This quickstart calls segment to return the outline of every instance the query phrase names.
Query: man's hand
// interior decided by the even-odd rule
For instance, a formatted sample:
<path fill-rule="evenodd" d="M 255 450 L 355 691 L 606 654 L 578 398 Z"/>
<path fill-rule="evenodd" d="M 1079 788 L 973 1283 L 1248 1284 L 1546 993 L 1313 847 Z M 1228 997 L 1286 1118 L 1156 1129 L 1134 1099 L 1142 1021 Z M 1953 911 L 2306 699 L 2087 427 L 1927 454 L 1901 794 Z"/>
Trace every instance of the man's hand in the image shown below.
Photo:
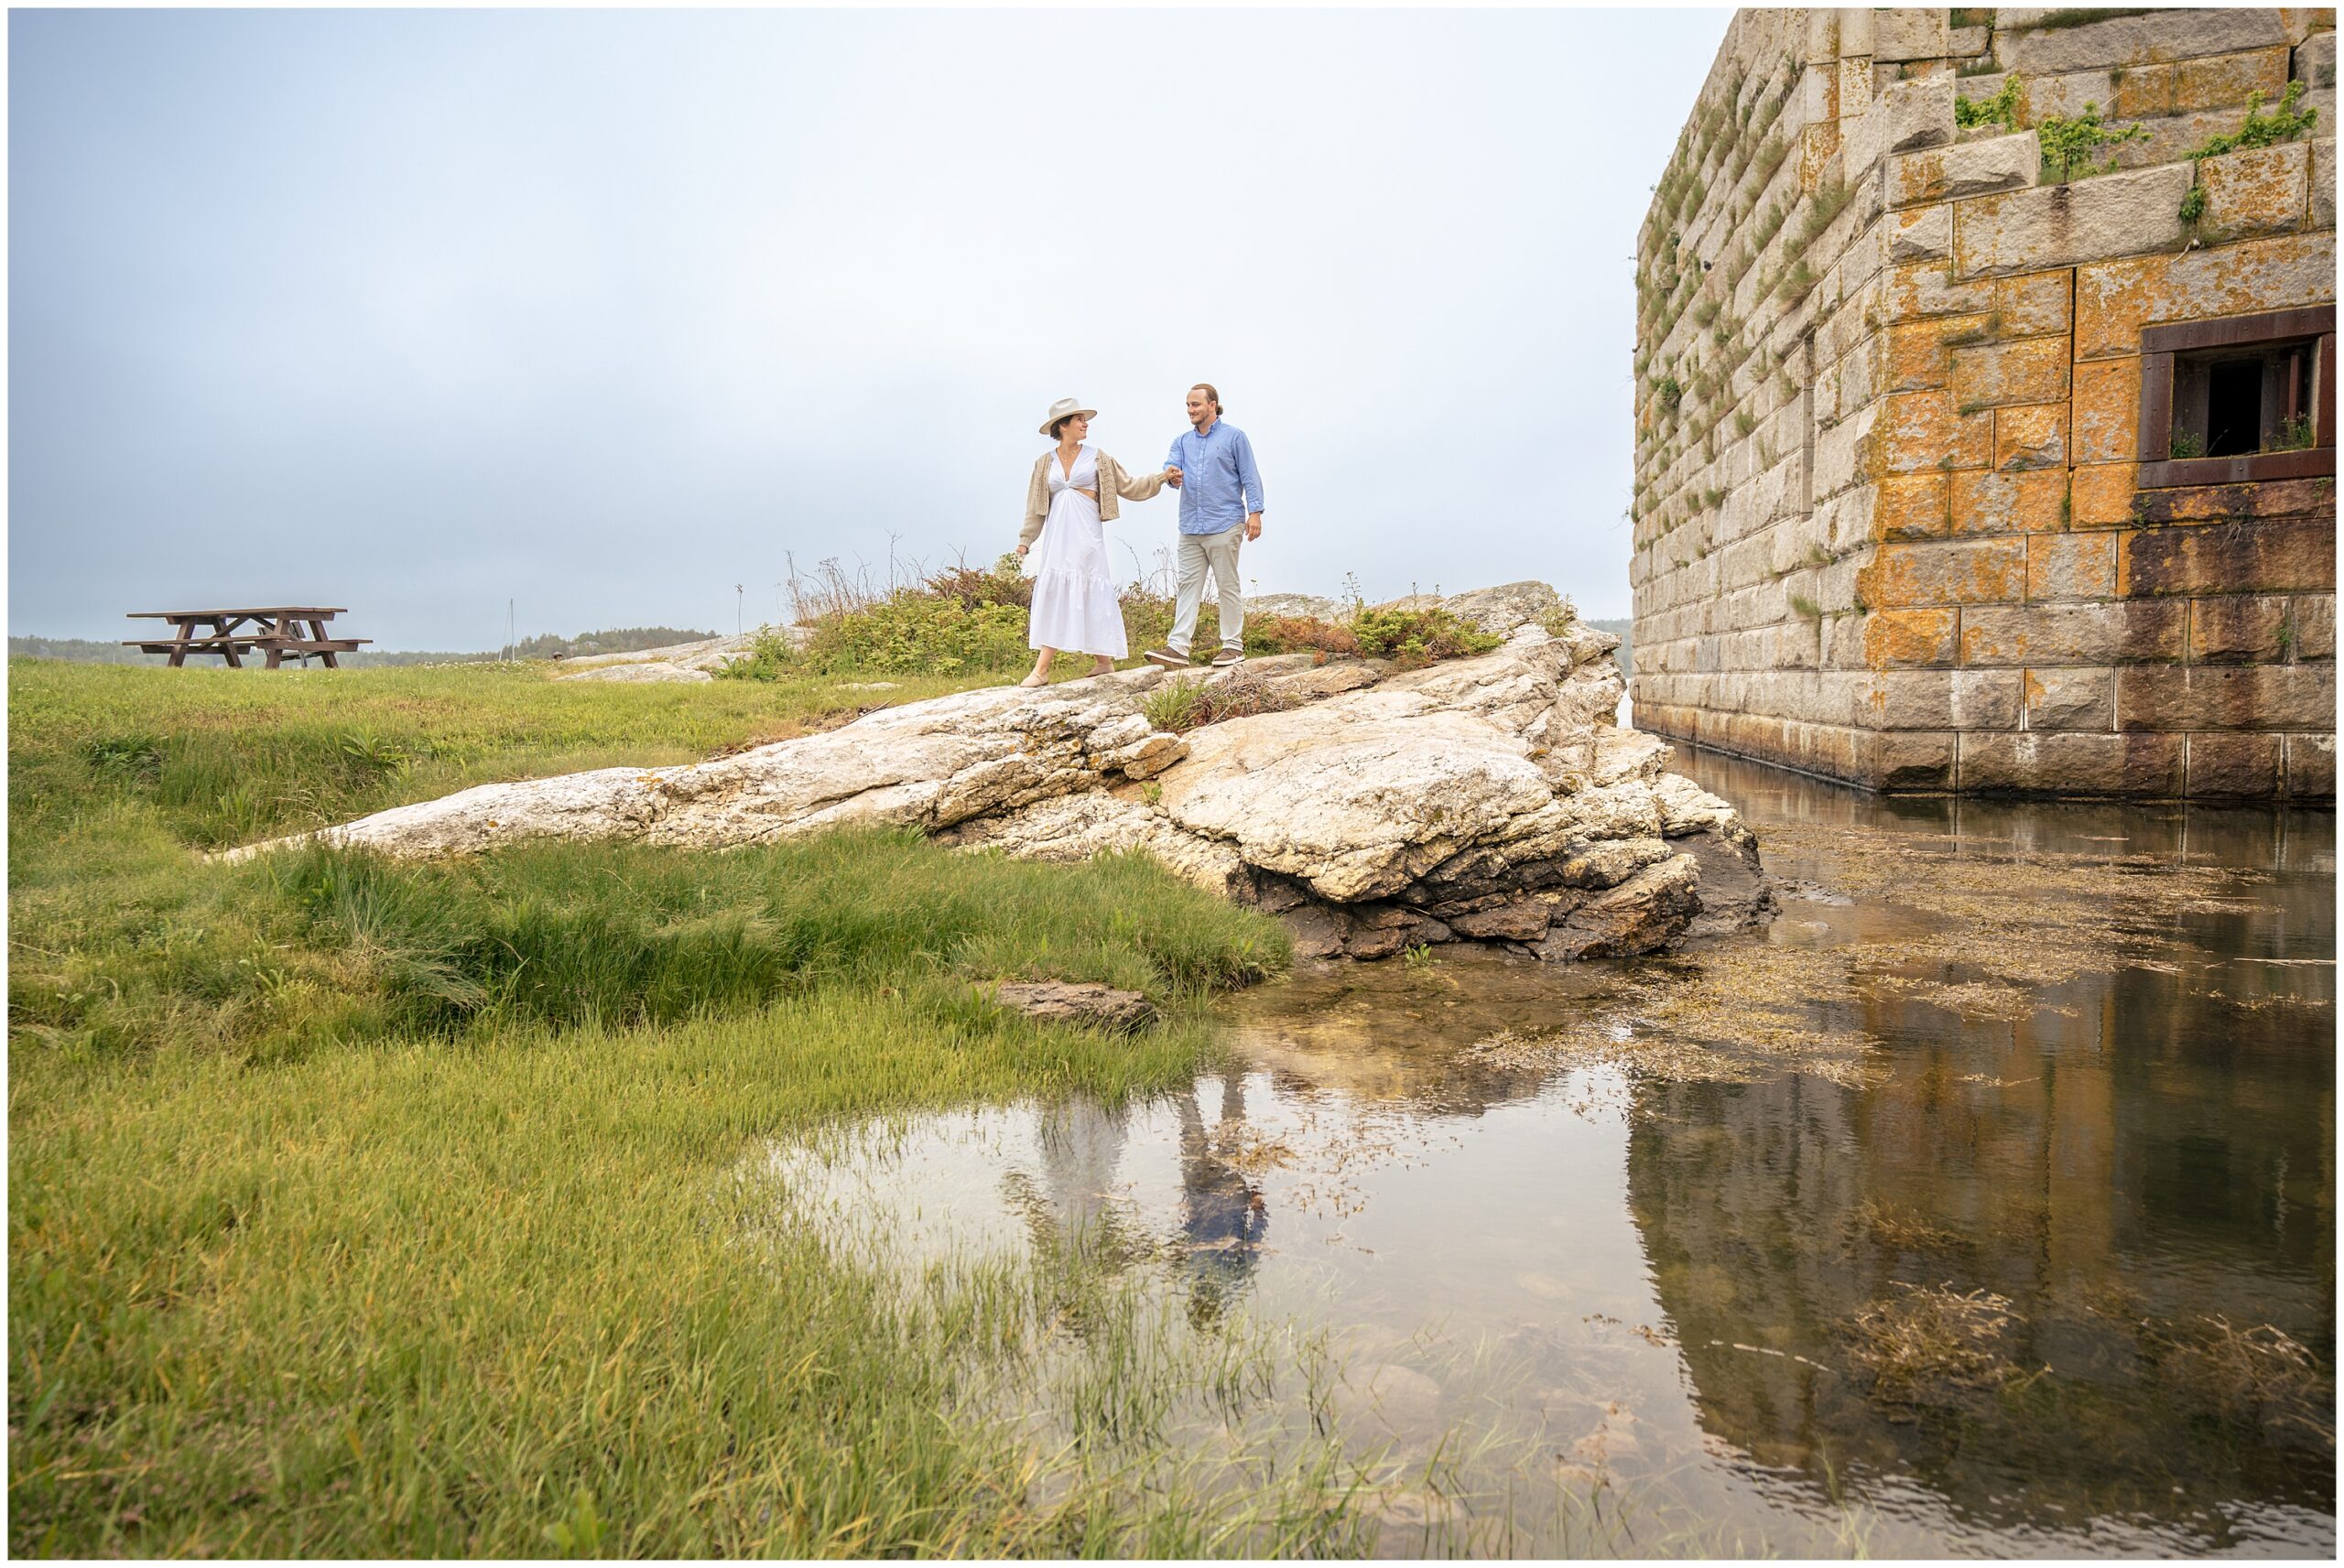
<path fill-rule="evenodd" d="M 1177 466 L 1168 466 L 1165 470 L 1165 478 L 1167 484 L 1175 489 L 1181 488 L 1183 480 L 1182 470 Z"/>
<path fill-rule="evenodd" d="M 1245 536 L 1248 541 L 1258 540 L 1262 531 L 1262 514 L 1257 512 L 1248 515 L 1245 520 Z"/>

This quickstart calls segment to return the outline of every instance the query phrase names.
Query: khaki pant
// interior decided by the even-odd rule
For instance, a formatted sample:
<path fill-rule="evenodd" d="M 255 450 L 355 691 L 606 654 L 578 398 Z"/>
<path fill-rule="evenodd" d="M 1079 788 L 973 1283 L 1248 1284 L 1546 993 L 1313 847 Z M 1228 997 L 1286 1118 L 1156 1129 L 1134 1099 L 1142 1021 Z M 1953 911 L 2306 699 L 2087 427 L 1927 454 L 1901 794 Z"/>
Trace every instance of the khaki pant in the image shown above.
<path fill-rule="evenodd" d="M 1219 597 L 1219 628 L 1224 648 L 1243 649 L 1243 604 L 1238 572 L 1240 547 L 1245 535 L 1242 523 L 1214 535 L 1201 535 L 1181 533 L 1177 549 L 1178 574 L 1175 620 L 1167 645 L 1183 655 L 1190 651 L 1202 597 L 1205 574 L 1210 566 Z"/>

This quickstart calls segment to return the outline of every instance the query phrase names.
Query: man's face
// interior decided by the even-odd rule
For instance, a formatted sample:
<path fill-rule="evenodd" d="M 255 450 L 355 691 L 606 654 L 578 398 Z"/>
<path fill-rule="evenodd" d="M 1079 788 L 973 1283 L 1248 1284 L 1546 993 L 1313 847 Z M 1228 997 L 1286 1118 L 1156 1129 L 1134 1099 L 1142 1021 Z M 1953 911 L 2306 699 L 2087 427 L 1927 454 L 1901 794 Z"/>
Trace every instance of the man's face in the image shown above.
<path fill-rule="evenodd" d="M 1202 391 L 1193 389 L 1188 394 L 1186 406 L 1188 415 L 1193 426 L 1201 428 L 1213 415 L 1212 404 Z"/>

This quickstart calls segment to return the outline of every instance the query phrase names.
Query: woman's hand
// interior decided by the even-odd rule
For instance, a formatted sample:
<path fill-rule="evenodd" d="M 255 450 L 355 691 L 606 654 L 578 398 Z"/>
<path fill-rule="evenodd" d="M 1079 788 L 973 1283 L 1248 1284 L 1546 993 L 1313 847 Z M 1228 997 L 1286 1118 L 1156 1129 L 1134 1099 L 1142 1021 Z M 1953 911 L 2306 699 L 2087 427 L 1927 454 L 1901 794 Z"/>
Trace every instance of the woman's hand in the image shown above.
<path fill-rule="evenodd" d="M 1167 466 L 1163 474 L 1165 482 L 1171 487 L 1177 489 L 1181 488 L 1183 476 L 1180 469 L 1176 466 Z"/>
<path fill-rule="evenodd" d="M 1021 543 L 1016 547 L 1015 553 L 1022 558 L 1026 556 L 1030 547 L 1028 544 Z"/>

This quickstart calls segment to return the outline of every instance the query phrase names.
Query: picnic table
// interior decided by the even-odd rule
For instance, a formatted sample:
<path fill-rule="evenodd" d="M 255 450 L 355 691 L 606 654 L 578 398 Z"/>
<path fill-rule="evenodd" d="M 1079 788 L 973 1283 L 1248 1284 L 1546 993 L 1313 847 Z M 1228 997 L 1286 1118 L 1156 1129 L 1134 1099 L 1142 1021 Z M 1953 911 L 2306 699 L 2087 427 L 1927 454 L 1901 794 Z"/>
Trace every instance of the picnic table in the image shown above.
<path fill-rule="evenodd" d="M 270 606 L 265 607 L 131 612 L 129 619 L 158 619 L 173 623 L 176 634 L 168 638 L 123 640 L 125 645 L 168 655 L 168 667 L 181 667 L 189 654 L 219 654 L 230 667 L 243 667 L 239 653 L 263 652 L 266 668 L 278 669 L 287 654 L 298 655 L 305 665 L 309 654 L 318 655 L 328 668 L 337 667 L 337 654 L 353 652 L 371 639 L 329 636 L 326 625 L 343 607 Z"/>

